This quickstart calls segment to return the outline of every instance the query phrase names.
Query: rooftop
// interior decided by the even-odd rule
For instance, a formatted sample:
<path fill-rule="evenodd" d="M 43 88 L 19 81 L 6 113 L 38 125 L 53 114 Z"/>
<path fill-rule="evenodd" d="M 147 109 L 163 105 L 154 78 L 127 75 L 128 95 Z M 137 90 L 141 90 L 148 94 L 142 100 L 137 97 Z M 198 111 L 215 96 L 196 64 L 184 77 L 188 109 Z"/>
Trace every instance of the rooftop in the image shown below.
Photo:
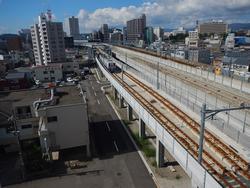
<path fill-rule="evenodd" d="M 3 104 L 9 104 L 6 106 L 10 106 L 10 104 L 13 106 L 23 106 L 32 105 L 34 101 L 41 99 L 49 99 L 50 97 L 50 89 L 46 89 L 42 88 L 43 89 L 33 89 L 8 92 L 0 92 L 0 112 L 2 108 L 4 110 L 6 105 Z M 66 86 L 62 87 L 57 87 L 56 90 L 54 98 L 58 101 L 53 105 L 65 105 L 70 104 L 83 103 L 82 97 L 79 94 L 80 90 L 75 87 L 77 86 Z"/>

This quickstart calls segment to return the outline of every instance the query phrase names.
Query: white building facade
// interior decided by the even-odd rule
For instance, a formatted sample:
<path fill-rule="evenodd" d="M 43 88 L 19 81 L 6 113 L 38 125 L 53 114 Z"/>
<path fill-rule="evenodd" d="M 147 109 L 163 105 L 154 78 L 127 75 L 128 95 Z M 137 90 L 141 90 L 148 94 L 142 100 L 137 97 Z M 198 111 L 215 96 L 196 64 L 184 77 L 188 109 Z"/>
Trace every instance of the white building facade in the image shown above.
<path fill-rule="evenodd" d="M 52 22 L 50 16 L 51 18 L 50 14 L 47 15 L 43 13 L 38 18 L 39 22 L 31 27 L 31 31 L 33 47 L 36 65 L 47 65 L 51 63 L 65 61 L 65 50 L 64 39 L 63 26 L 61 22 Z"/>

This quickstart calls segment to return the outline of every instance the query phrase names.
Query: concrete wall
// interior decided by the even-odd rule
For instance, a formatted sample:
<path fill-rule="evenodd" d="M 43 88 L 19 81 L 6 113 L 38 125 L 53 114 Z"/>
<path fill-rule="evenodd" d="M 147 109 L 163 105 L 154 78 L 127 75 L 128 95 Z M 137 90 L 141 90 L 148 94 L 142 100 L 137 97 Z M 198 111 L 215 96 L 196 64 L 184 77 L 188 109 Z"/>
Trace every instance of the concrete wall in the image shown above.
<path fill-rule="evenodd" d="M 153 62 L 159 62 L 164 64 L 170 67 L 175 68 L 188 73 L 196 75 L 208 80 L 236 89 L 242 92 L 250 93 L 250 83 L 246 80 L 242 79 L 240 80 L 236 78 L 226 76 L 216 75 L 214 73 L 207 70 L 203 70 L 200 68 L 193 67 L 186 65 L 177 63 L 171 60 L 167 60 L 149 55 L 133 51 L 117 47 L 115 47 L 115 49 L 120 51 L 122 55 L 123 54 L 128 53 L 135 54 L 141 57 L 152 60 L 150 61 Z"/>
<path fill-rule="evenodd" d="M 190 111 L 200 116 L 200 110 L 203 103 L 206 103 L 208 108 L 212 109 L 229 107 L 228 103 L 223 101 L 223 98 L 219 98 L 214 96 L 195 87 L 187 84 L 183 81 L 179 80 L 172 76 L 167 74 L 159 73 L 159 82 L 160 88 L 159 92 L 163 92 L 161 94 L 167 98 L 171 97 L 175 100 L 170 100 L 182 109 L 193 118 L 193 114 Z M 216 120 L 210 122 L 211 125 L 233 139 L 238 143 L 246 147 L 250 148 L 250 113 L 247 111 L 233 111 L 226 113 L 220 113 L 216 116 Z M 127 71 L 133 73 L 138 77 L 150 84 L 156 89 L 157 83 L 157 70 L 151 68 L 145 65 L 142 65 L 127 57 L 127 63 L 135 68 L 136 70 L 123 66 Z M 124 61 L 125 61 L 125 57 L 122 55 L 117 55 L 117 57 Z"/>
<path fill-rule="evenodd" d="M 59 145 L 60 149 L 64 149 L 74 147 L 85 145 L 89 145 L 89 134 L 88 125 L 87 108 L 85 104 L 75 104 L 73 105 L 50 107 L 46 109 L 46 116 L 48 117 L 53 116 L 57 116 L 57 122 L 51 122 L 46 125 L 49 132 L 51 136 L 55 138 L 52 138 L 52 142 L 54 141 L 53 145 Z"/>

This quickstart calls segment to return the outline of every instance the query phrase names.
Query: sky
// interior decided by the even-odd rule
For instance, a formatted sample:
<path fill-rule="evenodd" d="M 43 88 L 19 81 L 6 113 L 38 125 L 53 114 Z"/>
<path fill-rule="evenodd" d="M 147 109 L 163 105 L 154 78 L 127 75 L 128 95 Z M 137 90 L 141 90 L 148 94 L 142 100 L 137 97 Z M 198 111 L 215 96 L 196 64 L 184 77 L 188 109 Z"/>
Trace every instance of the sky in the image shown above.
<path fill-rule="evenodd" d="M 68 31 L 67 18 L 71 16 L 75 16 L 79 18 L 80 30 L 82 33 L 91 32 L 100 28 L 102 23 L 106 23 L 110 26 L 119 27 L 125 26 L 127 20 L 135 18 L 145 13 L 147 17 L 147 25 L 156 26 L 160 26 L 164 28 L 174 29 L 180 26 L 187 28 L 194 27 L 196 20 L 203 21 L 214 20 L 224 20 L 230 23 L 250 23 L 250 0 L 0 0 L 0 33 L 17 33 L 17 31 L 23 28 L 28 28 L 37 21 L 38 15 L 42 12 L 46 12 L 47 9 L 51 9 L 53 14 L 53 19 L 56 21 L 64 22 L 64 27 L 66 31 Z"/>

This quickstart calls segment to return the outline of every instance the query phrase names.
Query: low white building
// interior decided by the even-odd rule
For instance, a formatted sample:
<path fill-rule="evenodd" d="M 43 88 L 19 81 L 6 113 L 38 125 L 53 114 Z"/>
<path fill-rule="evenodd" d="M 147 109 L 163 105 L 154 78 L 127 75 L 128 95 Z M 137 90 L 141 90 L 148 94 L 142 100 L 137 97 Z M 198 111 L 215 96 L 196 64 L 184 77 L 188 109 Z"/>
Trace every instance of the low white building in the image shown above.
<path fill-rule="evenodd" d="M 82 94 L 83 93 L 80 87 L 72 86 L 67 86 L 65 87 L 60 87 L 56 90 L 52 88 L 28 90 L 0 93 L 0 147 L 6 152 L 18 151 L 19 149 L 17 138 L 13 133 L 16 127 L 19 134 L 21 143 L 29 142 L 40 140 L 42 151 L 51 159 L 52 152 L 60 152 L 60 150 L 82 146 L 84 152 L 88 155 L 90 155 L 89 146 L 89 129 L 87 107 L 86 101 Z"/>
<path fill-rule="evenodd" d="M 63 63 L 57 63 L 49 64 L 46 66 L 44 65 L 40 66 L 36 66 L 32 67 L 33 71 L 33 76 L 35 80 L 38 80 L 42 82 L 51 82 L 58 81 L 63 79 L 63 75 L 69 73 L 75 73 L 79 74 L 80 72 L 79 66 L 79 62 L 65 62 Z"/>
<path fill-rule="evenodd" d="M 225 41 L 225 46 L 227 49 L 231 49 L 235 47 L 235 34 L 233 33 L 229 33 Z"/>
<path fill-rule="evenodd" d="M 33 75 L 34 79 L 38 80 L 42 82 L 49 82 L 53 81 L 62 80 L 63 78 L 63 71 L 62 64 L 50 64 L 46 66 L 45 65 L 37 66 L 32 67 L 33 71 Z"/>
<path fill-rule="evenodd" d="M 39 124 L 39 128 L 38 132 L 40 139 L 41 146 L 44 153 L 48 158 L 48 159 L 52 159 L 52 153 L 56 152 L 60 152 L 60 150 L 83 146 L 85 149 L 86 155 L 89 156 L 90 155 L 89 144 L 89 128 L 87 110 L 87 105 L 85 100 L 81 93 L 82 93 L 81 88 L 77 88 L 74 86 L 69 86 L 67 87 L 61 87 L 55 90 L 51 88 L 51 92 L 47 99 L 34 102 L 34 107 L 37 113 L 37 117 L 40 117 Z"/>

